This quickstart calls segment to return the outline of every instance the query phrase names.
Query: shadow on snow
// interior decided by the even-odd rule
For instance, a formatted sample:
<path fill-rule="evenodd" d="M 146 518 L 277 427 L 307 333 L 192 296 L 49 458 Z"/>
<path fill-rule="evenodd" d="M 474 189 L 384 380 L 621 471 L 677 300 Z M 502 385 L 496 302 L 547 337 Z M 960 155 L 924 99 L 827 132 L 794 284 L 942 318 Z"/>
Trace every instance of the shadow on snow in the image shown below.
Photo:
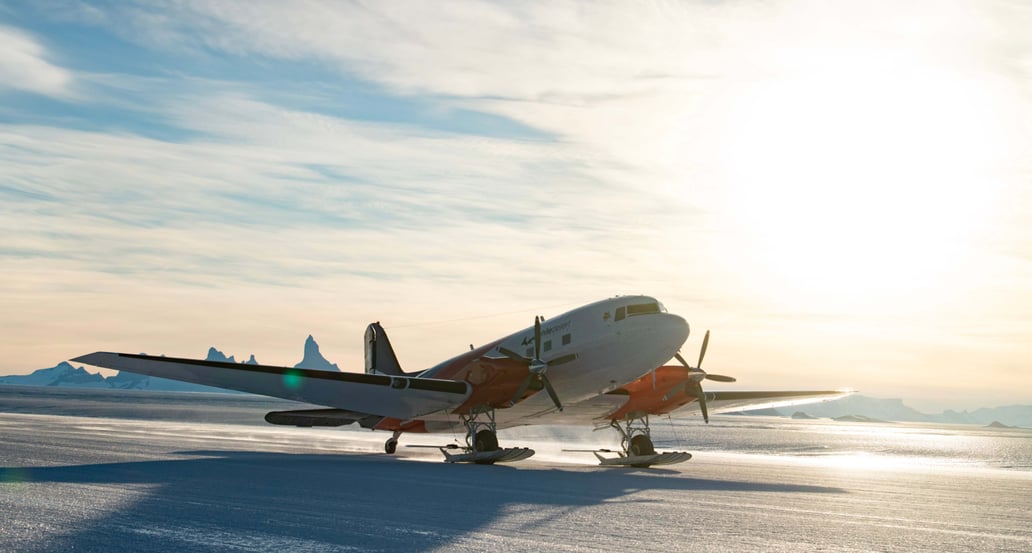
<path fill-rule="evenodd" d="M 516 532 L 533 532 L 533 525 L 549 523 L 549 513 L 593 506 L 650 501 L 633 494 L 646 490 L 807 493 L 845 493 L 838 488 L 760 482 L 695 479 L 674 471 L 623 469 L 574 470 L 467 465 L 409 461 L 380 455 L 296 454 L 219 451 L 179 452 L 190 458 L 180 459 L 30 468 L 0 467 L 0 491 L 13 483 L 28 485 L 39 483 L 95 485 L 153 485 L 144 498 L 90 522 L 89 526 L 40 544 L 34 551 L 146 549 L 188 551 L 303 549 L 317 551 L 342 549 L 423 551 L 438 548 L 509 515 L 512 509 L 532 510 L 534 520 Z"/>

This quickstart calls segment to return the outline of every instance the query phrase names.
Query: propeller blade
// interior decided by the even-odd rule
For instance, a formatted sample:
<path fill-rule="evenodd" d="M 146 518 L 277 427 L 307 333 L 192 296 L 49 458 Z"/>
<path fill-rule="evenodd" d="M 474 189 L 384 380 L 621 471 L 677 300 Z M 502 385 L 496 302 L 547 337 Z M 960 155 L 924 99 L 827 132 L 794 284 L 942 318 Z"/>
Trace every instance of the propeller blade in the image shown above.
<path fill-rule="evenodd" d="M 510 405 L 515 405 L 522 397 L 525 393 L 532 381 L 533 375 L 529 375 L 523 382 L 515 394 L 510 402 Z"/>
<path fill-rule="evenodd" d="M 510 358 L 528 365 L 533 361 L 513 351 L 503 347 L 499 347 L 498 351 L 504 355 Z"/>
<path fill-rule="evenodd" d="M 541 381 L 545 389 L 555 405 L 560 412 L 563 412 L 563 407 L 558 397 L 549 380 L 546 375 L 542 374 L 541 377 Z"/>
<path fill-rule="evenodd" d="M 701 347 L 699 359 L 698 363 L 696 367 L 697 369 L 701 370 L 701 365 L 707 349 L 710 334 L 710 330 L 707 330 Z"/>
<path fill-rule="evenodd" d="M 729 376 L 721 375 L 706 373 L 705 378 L 709 380 L 720 382 L 736 382 L 736 378 Z"/>
<path fill-rule="evenodd" d="M 708 411 L 705 396 L 700 383 L 696 381 L 689 381 L 690 385 L 686 383 L 686 387 L 695 395 L 700 406 L 704 420 L 708 425 L 709 420 Z"/>
<path fill-rule="evenodd" d="M 576 354 L 569 354 L 558 357 L 549 362 L 541 361 L 541 329 L 543 318 L 536 315 L 534 326 L 534 359 L 529 359 L 513 351 L 499 346 L 498 351 L 507 357 L 520 362 L 526 365 L 530 374 L 521 384 L 509 404 L 514 406 L 523 396 L 534 382 L 538 382 L 544 388 L 559 411 L 563 411 L 563 406 L 545 373 L 550 365 L 557 365 L 576 360 Z M 535 390 L 540 390 L 540 387 L 535 387 Z"/>
<path fill-rule="evenodd" d="M 568 354 L 550 360 L 546 363 L 550 367 L 557 366 L 565 363 L 573 361 L 577 358 L 577 354 Z"/>
<path fill-rule="evenodd" d="M 675 358 L 686 368 L 691 369 L 691 368 L 680 354 L 678 351 L 676 354 L 675 352 Z"/>

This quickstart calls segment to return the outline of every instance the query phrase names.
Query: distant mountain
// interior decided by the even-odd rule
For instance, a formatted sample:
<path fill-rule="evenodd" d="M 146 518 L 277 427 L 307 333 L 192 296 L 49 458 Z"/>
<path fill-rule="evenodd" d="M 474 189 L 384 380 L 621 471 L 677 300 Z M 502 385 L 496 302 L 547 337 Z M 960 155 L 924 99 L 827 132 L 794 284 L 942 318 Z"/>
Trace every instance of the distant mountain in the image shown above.
<path fill-rule="evenodd" d="M 767 415 L 799 417 L 803 415 L 841 420 L 845 417 L 854 417 L 856 421 L 862 418 L 899 422 L 915 422 L 988 425 L 995 420 L 1011 426 L 1032 427 L 1032 405 L 1016 405 L 992 408 L 982 408 L 972 412 L 948 410 L 937 414 L 922 413 L 904 404 L 902 399 L 877 398 L 860 395 L 852 395 L 838 400 L 794 407 L 792 412 L 783 411 L 776 409 L 767 409 L 746 413 Z"/>
<path fill-rule="evenodd" d="M 237 363 L 233 355 L 227 356 L 221 351 L 214 347 L 210 347 L 207 354 L 206 359 L 208 361 L 213 361 L 233 363 Z M 252 353 L 248 360 L 239 363 L 246 364 L 257 365 L 258 363 Z M 316 344 L 316 352 L 318 347 Z"/>
<path fill-rule="evenodd" d="M 303 359 L 293 367 L 297 368 L 301 368 L 339 372 L 341 371 L 336 364 L 332 364 L 321 355 L 318 344 L 314 340 L 313 336 L 309 335 L 305 342 Z"/>
<path fill-rule="evenodd" d="M 224 353 L 214 347 L 210 347 L 207 355 L 206 360 L 211 361 L 237 363 L 233 355 L 227 357 Z"/>
<path fill-rule="evenodd" d="M 851 422 L 874 423 L 885 423 L 890 421 L 886 421 L 863 415 L 845 415 L 847 416 L 835 417 L 834 420 L 842 422 Z"/>
<path fill-rule="evenodd" d="M 27 375 L 0 376 L 0 385 L 49 386 L 129 389 L 167 391 L 206 392 L 224 393 L 233 391 L 224 389 L 120 371 L 111 377 L 105 377 L 98 373 L 90 373 L 83 367 L 76 368 L 65 360 L 55 366 L 37 370 Z M 324 370 L 339 371 L 337 364 L 332 364 L 321 355 L 319 347 L 310 334 L 304 343 L 304 358 L 294 367 Z M 209 361 L 236 363 L 234 355 L 227 356 L 215 347 L 210 347 L 205 359 Z M 258 364 L 253 354 L 243 364 Z"/>
<path fill-rule="evenodd" d="M 878 419 L 905 422 L 931 422 L 930 415 L 919 412 L 905 405 L 901 399 L 883 399 L 855 394 L 833 401 L 798 406 L 798 410 L 812 416 L 823 418 L 834 418 L 855 415 L 865 416 Z"/>
<path fill-rule="evenodd" d="M 948 410 L 936 416 L 936 421 L 963 424 L 979 424 L 986 425 L 995 421 L 1004 423 L 1011 426 L 1032 427 L 1032 405 L 1012 405 L 992 408 L 981 408 L 971 412 Z"/>
<path fill-rule="evenodd" d="M 32 386 L 63 386 L 97 388 L 108 388 L 109 386 L 104 377 L 100 374 L 87 372 L 83 367 L 76 368 L 66 361 L 62 361 L 57 366 L 37 370 L 28 375 L 13 375 L 0 377 L 0 384 Z"/>

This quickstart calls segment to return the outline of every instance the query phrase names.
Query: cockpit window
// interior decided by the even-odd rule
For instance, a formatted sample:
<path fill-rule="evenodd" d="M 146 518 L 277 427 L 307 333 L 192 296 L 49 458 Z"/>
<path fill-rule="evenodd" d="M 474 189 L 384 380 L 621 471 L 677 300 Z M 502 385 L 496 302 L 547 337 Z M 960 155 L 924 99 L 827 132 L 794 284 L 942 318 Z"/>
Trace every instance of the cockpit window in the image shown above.
<path fill-rule="evenodd" d="M 657 302 L 652 303 L 638 304 L 627 306 L 627 312 L 628 316 L 633 316 L 638 315 L 659 313 L 663 311 Z"/>
<path fill-rule="evenodd" d="M 626 311 L 625 307 L 620 307 L 616 309 L 614 320 L 615 318 L 615 321 L 620 321 L 624 319 L 626 315 Z"/>

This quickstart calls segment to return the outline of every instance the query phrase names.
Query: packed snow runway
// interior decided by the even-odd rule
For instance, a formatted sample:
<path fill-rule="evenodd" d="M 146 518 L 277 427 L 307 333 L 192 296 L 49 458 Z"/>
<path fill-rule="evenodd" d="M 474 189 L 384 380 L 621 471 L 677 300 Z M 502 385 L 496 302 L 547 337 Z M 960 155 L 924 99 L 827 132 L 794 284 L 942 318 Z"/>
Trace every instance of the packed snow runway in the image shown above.
<path fill-rule="evenodd" d="M 692 462 L 659 469 L 600 468 L 589 454 L 562 453 L 562 447 L 607 445 L 601 433 L 564 433 L 561 444 L 530 431 L 501 436 L 507 445 L 534 446 L 540 454 L 527 461 L 505 466 L 448 465 L 434 449 L 400 448 L 394 457 L 381 454 L 385 434 L 362 431 L 287 428 L 223 422 L 162 420 L 161 409 L 139 418 L 57 415 L 70 404 L 60 401 L 30 406 L 37 398 L 18 403 L 0 395 L 0 551 L 543 551 L 1032 551 L 1032 471 L 989 467 L 897 462 L 876 457 L 824 455 L 783 456 L 697 451 Z M 403 436 L 403 443 L 448 443 L 452 436 Z M 248 409 L 237 406 L 230 410 L 233 420 Z M 734 432 L 737 420 L 726 423 L 725 432 Z"/>

